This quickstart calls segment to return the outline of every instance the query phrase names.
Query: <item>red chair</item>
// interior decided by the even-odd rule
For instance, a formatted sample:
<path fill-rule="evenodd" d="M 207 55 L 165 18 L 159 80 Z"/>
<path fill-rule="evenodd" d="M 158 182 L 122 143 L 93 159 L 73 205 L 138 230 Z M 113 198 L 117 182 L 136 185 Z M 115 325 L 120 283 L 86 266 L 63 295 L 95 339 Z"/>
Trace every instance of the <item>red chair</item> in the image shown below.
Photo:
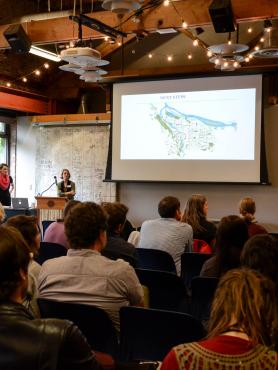
<path fill-rule="evenodd" d="M 199 253 L 212 254 L 213 252 L 212 248 L 206 241 L 198 239 L 193 239 L 193 252 L 195 253 Z"/>

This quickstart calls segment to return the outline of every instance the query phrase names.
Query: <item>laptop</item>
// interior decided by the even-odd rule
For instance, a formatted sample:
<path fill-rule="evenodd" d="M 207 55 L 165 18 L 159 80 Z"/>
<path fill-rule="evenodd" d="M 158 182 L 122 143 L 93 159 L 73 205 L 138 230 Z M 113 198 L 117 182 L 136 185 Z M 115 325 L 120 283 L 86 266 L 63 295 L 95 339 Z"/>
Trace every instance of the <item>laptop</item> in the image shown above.
<path fill-rule="evenodd" d="M 28 198 L 11 198 L 12 206 L 15 209 L 28 209 L 29 207 Z"/>

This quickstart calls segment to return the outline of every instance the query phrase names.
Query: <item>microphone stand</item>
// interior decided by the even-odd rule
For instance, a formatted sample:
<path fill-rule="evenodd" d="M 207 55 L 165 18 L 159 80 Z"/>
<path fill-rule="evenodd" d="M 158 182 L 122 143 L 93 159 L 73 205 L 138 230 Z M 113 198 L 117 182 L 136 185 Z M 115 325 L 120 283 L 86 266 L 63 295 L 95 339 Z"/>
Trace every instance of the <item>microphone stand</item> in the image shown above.
<path fill-rule="evenodd" d="M 56 184 L 56 180 L 57 182 L 56 178 L 55 181 L 45 190 L 41 193 L 38 193 L 38 196 L 41 196 L 47 191 L 55 184 Z"/>

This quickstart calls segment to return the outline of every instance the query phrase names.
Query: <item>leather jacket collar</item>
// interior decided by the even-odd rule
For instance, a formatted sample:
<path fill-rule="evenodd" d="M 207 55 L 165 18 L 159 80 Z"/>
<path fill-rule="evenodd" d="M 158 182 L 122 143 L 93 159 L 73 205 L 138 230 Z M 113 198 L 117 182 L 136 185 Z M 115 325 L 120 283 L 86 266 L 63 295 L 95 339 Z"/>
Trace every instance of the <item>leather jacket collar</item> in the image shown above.
<path fill-rule="evenodd" d="M 18 303 L 10 302 L 1 302 L 0 305 L 0 317 L 4 315 L 7 316 L 20 316 L 24 317 L 29 320 L 33 320 L 34 318 L 30 312 L 22 305 Z"/>

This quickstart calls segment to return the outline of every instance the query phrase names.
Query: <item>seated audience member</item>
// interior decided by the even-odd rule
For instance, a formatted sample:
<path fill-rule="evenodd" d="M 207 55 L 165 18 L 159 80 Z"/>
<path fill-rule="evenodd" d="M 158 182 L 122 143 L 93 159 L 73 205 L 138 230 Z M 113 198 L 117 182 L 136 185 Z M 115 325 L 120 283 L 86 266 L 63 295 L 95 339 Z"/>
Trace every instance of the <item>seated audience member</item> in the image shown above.
<path fill-rule="evenodd" d="M 258 272 L 247 269 L 230 270 L 219 282 L 213 302 L 207 338 L 198 342 L 180 344 L 171 350 L 162 363 L 161 370 L 208 369 L 230 370 L 243 369 L 278 369 L 278 354 L 272 349 L 273 341 L 272 334 L 276 331 L 275 324 L 277 320 L 277 306 L 275 300 L 275 291 L 273 283 Z"/>
<path fill-rule="evenodd" d="M 243 267 L 248 267 L 257 271 L 258 271 L 273 281 L 276 287 L 277 292 L 278 294 L 278 240 L 272 236 L 267 234 L 262 234 L 260 235 L 256 235 L 252 237 L 246 242 L 242 251 L 240 260 Z"/>
<path fill-rule="evenodd" d="M 245 198 L 244 198 L 240 201 L 239 210 L 240 214 L 243 218 L 247 224 L 249 237 L 250 237 L 257 234 L 265 234 L 268 232 L 267 231 L 262 225 L 258 224 L 255 218 L 256 207 L 255 202 L 252 198 L 248 197 Z"/>
<path fill-rule="evenodd" d="M 140 238 L 140 232 L 136 230 L 135 230 L 131 232 L 128 239 L 128 242 L 132 244 L 133 246 L 138 247 Z"/>
<path fill-rule="evenodd" d="M 162 250 L 167 252 L 172 256 L 176 266 L 177 272 L 180 276 L 181 268 L 181 255 L 186 251 L 191 251 L 193 240 L 193 234 L 192 227 L 189 225 L 180 221 L 181 220 L 180 201 L 175 197 L 171 196 L 167 196 L 160 201 L 158 205 L 158 211 L 160 218 L 143 222 L 140 232 L 139 248 L 145 248 Z"/>
<path fill-rule="evenodd" d="M 68 321 L 53 319 L 34 319 L 30 313 L 22 304 L 28 285 L 28 268 L 30 261 L 30 255 L 28 246 L 18 231 L 12 227 L 6 226 L 0 226 L 0 310 L 1 324 L 0 347 L 0 368 L 7 370 L 9 369 L 18 370 L 24 369 L 33 370 L 43 369 L 48 370 L 98 370 L 103 369 L 96 360 L 86 340 L 81 333 L 78 328 Z"/>
<path fill-rule="evenodd" d="M 126 241 L 121 237 L 121 233 L 126 221 L 126 216 L 128 209 L 125 205 L 117 202 L 113 203 L 103 203 L 102 207 L 108 216 L 108 224 L 107 243 L 105 247 L 100 253 L 104 256 L 110 258 L 114 260 L 120 258 L 130 263 L 135 268 L 138 260 L 138 256 L 135 247 L 131 244 Z"/>
<path fill-rule="evenodd" d="M 127 218 L 124 224 L 123 228 L 120 235 L 124 240 L 128 241 L 128 239 L 130 235 L 135 229 L 132 224 Z"/>
<path fill-rule="evenodd" d="M 37 283 L 41 267 L 33 258 L 37 255 L 40 245 L 40 233 L 37 225 L 37 221 L 36 217 L 23 215 L 20 215 L 9 218 L 6 222 L 5 225 L 14 227 L 20 232 L 28 246 L 31 252 L 31 256 L 30 263 L 28 267 L 28 289 L 26 297 L 23 302 L 24 306 L 30 309 L 32 313 L 35 317 L 40 317 L 39 309 L 37 303 L 37 298 L 38 294 Z"/>
<path fill-rule="evenodd" d="M 1 225 L 4 221 L 6 217 L 5 210 L 2 204 L 0 202 L 0 223 Z"/>
<path fill-rule="evenodd" d="M 59 219 L 48 226 L 44 234 L 44 238 L 43 241 L 46 242 L 58 243 L 68 249 L 69 245 L 66 237 L 64 223 L 64 219 L 70 211 L 74 206 L 80 203 L 80 201 L 72 200 L 71 200 L 66 203 L 63 213 L 63 219 Z"/>
<path fill-rule="evenodd" d="M 240 255 L 244 245 L 248 238 L 248 231 L 246 223 L 239 217 L 234 215 L 230 215 L 222 218 L 219 224 L 216 235 L 216 242 L 215 246 L 216 250 L 216 255 L 207 260 L 204 264 L 200 273 L 200 276 L 214 277 L 218 277 L 222 276 L 225 272 L 231 269 L 239 267 L 240 263 Z"/>
<path fill-rule="evenodd" d="M 129 264 L 121 259 L 114 261 L 101 255 L 101 251 L 105 247 L 107 239 L 106 234 L 107 225 L 106 214 L 100 206 L 92 202 L 86 202 L 75 205 L 65 219 L 65 230 L 70 246 L 66 256 L 47 260 L 42 266 L 38 284 L 40 297 L 50 299 L 67 302 L 85 304 L 96 306 L 106 311 L 114 323 L 116 328 L 119 329 L 119 310 L 122 306 L 135 305 L 143 305 L 143 290 L 134 270 Z"/>
<path fill-rule="evenodd" d="M 207 220 L 208 208 L 208 204 L 207 200 L 205 196 L 199 194 L 195 194 L 188 199 L 184 213 L 182 217 L 182 221 L 187 223 L 192 226 L 193 232 L 193 238 L 196 239 L 203 240 L 210 245 L 213 246 L 215 241 L 216 231 L 216 226 L 212 223 Z"/>

